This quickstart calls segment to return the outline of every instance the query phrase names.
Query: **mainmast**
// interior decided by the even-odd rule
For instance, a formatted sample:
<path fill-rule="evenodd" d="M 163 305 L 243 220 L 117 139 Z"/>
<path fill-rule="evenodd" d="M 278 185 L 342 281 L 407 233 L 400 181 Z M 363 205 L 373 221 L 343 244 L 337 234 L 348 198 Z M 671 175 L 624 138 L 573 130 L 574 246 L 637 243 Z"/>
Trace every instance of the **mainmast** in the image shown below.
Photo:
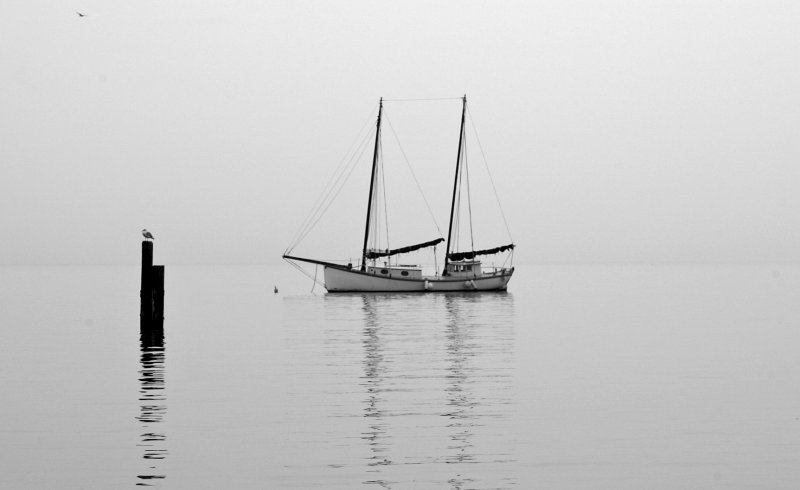
<path fill-rule="evenodd" d="M 450 252 L 453 227 L 453 220 L 454 216 L 456 199 L 457 195 L 459 178 L 459 172 L 461 163 L 463 147 L 463 140 L 465 127 L 466 95 L 462 97 L 463 104 L 462 107 L 462 116 L 461 120 L 459 140 L 455 173 L 453 191 L 450 214 L 446 247 L 443 275 L 448 275 L 447 267 L 448 263 L 448 256 Z"/>
<path fill-rule="evenodd" d="M 374 188 L 377 172 L 377 165 L 379 150 L 381 124 L 382 104 L 382 97 L 379 103 L 379 109 L 376 126 L 376 132 L 372 167 L 368 202 L 363 247 L 361 267 L 360 271 L 366 271 L 366 261 L 367 259 L 369 231 L 372 205 Z M 463 120 L 462 122 L 462 132 L 463 130 Z"/>

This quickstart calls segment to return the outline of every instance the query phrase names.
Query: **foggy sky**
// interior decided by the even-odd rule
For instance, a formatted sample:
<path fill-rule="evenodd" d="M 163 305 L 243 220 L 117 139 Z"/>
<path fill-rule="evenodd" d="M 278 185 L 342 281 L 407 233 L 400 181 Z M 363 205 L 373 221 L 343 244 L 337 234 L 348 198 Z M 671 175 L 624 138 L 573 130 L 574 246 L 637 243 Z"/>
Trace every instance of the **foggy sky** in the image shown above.
<path fill-rule="evenodd" d="M 692 262 L 800 261 L 800 196 L 800 94 L 800 5 L 793 2 L 565 2 L 206 1 L 69 2 L 7 0 L 0 21 L 0 227 L 0 264 L 136 264 L 142 227 L 155 233 L 157 263 L 275 263 L 379 98 L 458 97 L 466 93 L 516 244 L 518 261 L 688 261 Z M 361 238 L 329 236 L 329 241 L 351 241 L 356 255 Z"/>

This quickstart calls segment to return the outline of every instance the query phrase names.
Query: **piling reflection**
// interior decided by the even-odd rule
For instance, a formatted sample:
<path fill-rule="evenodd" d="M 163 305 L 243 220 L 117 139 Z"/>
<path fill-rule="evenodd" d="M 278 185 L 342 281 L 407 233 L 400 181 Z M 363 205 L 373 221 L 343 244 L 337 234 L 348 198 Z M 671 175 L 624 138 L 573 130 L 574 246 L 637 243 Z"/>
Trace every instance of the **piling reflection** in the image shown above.
<path fill-rule="evenodd" d="M 141 404 L 140 413 L 136 418 L 141 424 L 142 432 L 138 446 L 143 448 L 143 458 L 146 463 L 146 470 L 137 476 L 137 486 L 153 486 L 167 476 L 158 471 L 159 462 L 167 456 L 166 441 L 166 434 L 158 428 L 166 413 L 165 378 L 164 373 L 165 353 L 163 329 L 141 329 L 140 342 L 140 362 L 139 379 L 140 383 L 139 400 Z"/>

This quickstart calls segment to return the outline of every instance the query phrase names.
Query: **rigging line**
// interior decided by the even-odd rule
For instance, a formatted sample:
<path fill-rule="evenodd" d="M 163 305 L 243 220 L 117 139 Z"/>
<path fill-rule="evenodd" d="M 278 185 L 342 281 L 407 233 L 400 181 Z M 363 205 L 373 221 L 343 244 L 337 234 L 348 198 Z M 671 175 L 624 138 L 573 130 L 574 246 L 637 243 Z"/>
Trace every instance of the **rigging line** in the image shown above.
<path fill-rule="evenodd" d="M 380 231 L 383 226 L 383 223 L 387 221 L 387 217 L 380 214 L 380 205 L 381 197 L 385 195 L 385 185 L 383 185 L 384 165 L 382 147 L 382 137 L 378 149 L 379 154 L 378 161 L 378 172 L 376 176 L 377 184 L 378 189 L 374 197 L 375 199 L 374 204 L 376 223 L 374 231 L 376 239 L 376 248 L 380 248 L 381 244 L 381 240 Z"/>
<path fill-rule="evenodd" d="M 352 165 L 345 179 L 341 183 L 341 184 L 334 194 L 328 201 L 324 208 L 318 214 L 316 218 L 305 230 L 301 237 L 297 240 L 297 244 L 304 239 L 312 230 L 328 210 L 333 202 L 334 202 L 345 185 L 350 178 L 357 165 Z M 361 154 L 354 160 L 356 161 L 360 160 L 368 145 L 364 145 L 361 149 Z"/>
<path fill-rule="evenodd" d="M 307 216 L 302 225 L 298 230 L 292 243 L 288 250 L 292 249 L 300 243 L 307 234 L 311 231 L 318 220 L 326 211 L 347 181 L 350 175 L 356 167 L 366 145 L 364 142 L 368 140 L 368 134 L 361 143 L 361 153 L 357 155 L 353 154 L 345 166 L 338 169 L 326 185 L 311 211 Z M 333 193 L 334 197 L 330 197 Z"/>
<path fill-rule="evenodd" d="M 350 168 L 346 176 L 344 174 L 345 168 L 337 180 L 341 180 L 338 188 L 332 187 L 328 190 L 326 197 L 320 204 L 315 213 L 311 215 L 309 219 L 314 221 L 309 222 L 301 231 L 300 235 L 297 239 L 292 248 L 301 242 L 313 229 L 328 210 L 347 182 L 350 178 L 357 165 L 368 145 L 363 145 L 361 149 L 361 153 L 351 161 L 356 162 Z M 331 192 L 335 193 L 331 196 Z M 344 176 L 343 181 L 341 176 Z"/>
<path fill-rule="evenodd" d="M 311 279 L 318 284 L 319 284 L 324 287 L 324 283 L 319 283 L 314 276 L 312 276 L 304 269 L 293 261 L 289 259 L 283 259 L 293 267 Z"/>
<path fill-rule="evenodd" d="M 383 169 L 382 146 L 382 138 L 377 141 L 376 145 L 377 157 L 375 161 L 374 189 L 369 206 L 372 211 L 370 214 L 370 234 L 368 248 L 370 244 L 374 250 L 380 248 L 380 236 L 381 220 L 379 203 L 382 191 L 380 183 Z"/>
<path fill-rule="evenodd" d="M 450 227 L 454 232 L 455 249 L 451 244 L 451 251 L 460 251 L 460 224 L 462 201 L 464 171 L 459 171 L 463 166 L 463 160 L 465 156 L 463 149 L 465 132 L 464 119 L 464 111 L 466 108 L 466 99 L 462 98 L 462 116 L 459 135 L 459 140 L 458 157 L 456 165 L 456 182 L 454 200 L 454 205 L 451 211 L 451 223 L 455 222 L 455 228 Z M 448 262 L 449 258 L 446 253 L 445 260 L 446 265 Z"/>
<path fill-rule="evenodd" d="M 355 139 L 337 166 L 312 207 L 311 210 L 302 223 L 295 235 L 295 239 L 302 234 L 309 222 L 313 220 L 323 205 L 325 200 L 330 194 L 331 190 L 335 188 L 340 178 L 345 172 L 347 167 L 352 161 L 354 153 L 354 147 L 357 151 L 356 145 L 359 140 L 366 127 L 366 123 L 358 133 Z M 297 241 L 293 240 L 290 249 L 297 245 Z M 363 144 L 363 138 L 361 143 L 358 145 Z"/>
<path fill-rule="evenodd" d="M 370 240 L 368 245 L 375 249 L 380 248 L 380 233 L 379 231 L 381 226 L 380 213 L 380 209 L 378 205 L 380 201 L 381 187 L 379 183 L 380 181 L 380 175 L 382 168 L 382 162 L 381 143 L 379 140 L 377 148 L 378 155 L 376 160 L 375 179 L 374 191 L 370 203 L 370 209 L 372 210 L 370 214 Z"/>
<path fill-rule="evenodd" d="M 386 236 L 386 249 L 390 249 L 389 230 L 389 222 L 387 200 L 387 189 L 385 179 L 385 162 L 383 158 L 382 145 L 381 143 L 380 148 L 381 157 L 380 160 L 380 172 L 383 202 L 384 206 L 384 216 Z M 391 258 L 387 256 L 387 260 L 391 261 Z"/>
<path fill-rule="evenodd" d="M 457 100 L 461 100 L 463 97 L 444 97 L 442 98 L 409 98 L 387 99 L 383 99 L 384 102 L 409 102 L 430 101 L 438 101 Z"/>
<path fill-rule="evenodd" d="M 470 239 L 471 249 L 474 253 L 474 239 L 473 220 L 471 206 L 471 193 L 468 161 L 466 147 L 466 141 L 464 141 L 463 166 L 464 171 L 463 172 L 466 181 L 467 193 L 468 214 L 469 220 Z"/>
<path fill-rule="evenodd" d="M 318 219 L 322 216 L 333 201 L 332 194 L 338 195 L 338 190 L 343 187 L 353 170 L 357 165 L 358 160 L 363 153 L 368 137 L 365 137 L 361 146 L 361 153 L 357 158 L 354 154 L 346 166 L 342 168 L 328 184 L 319 198 L 313 211 L 309 215 L 301 228 L 298 232 L 298 237 L 293 246 L 295 246 L 312 230 Z"/>
<path fill-rule="evenodd" d="M 302 240 L 311 230 L 330 206 L 349 178 L 361 159 L 370 139 L 371 131 L 367 131 L 364 135 L 360 143 L 354 150 L 346 164 L 340 167 L 326 186 L 322 195 L 318 199 L 317 204 L 313 211 L 308 217 L 304 225 L 298 233 L 303 238 L 298 238 L 294 246 Z"/>
<path fill-rule="evenodd" d="M 471 115 L 471 112 L 468 107 L 467 111 L 469 115 L 469 119 L 474 132 L 476 141 L 477 141 L 490 182 L 505 226 L 509 237 L 512 243 L 514 242 L 498 193 L 491 173 L 489 169 L 488 163 L 481 143 L 478 134 L 474 121 Z"/>
<path fill-rule="evenodd" d="M 360 147 L 372 132 L 368 130 L 365 136 L 361 136 L 370 125 L 375 106 L 372 107 L 370 115 L 352 141 L 347 151 L 341 159 L 328 182 L 323 189 L 322 193 L 317 199 L 311 209 L 311 211 L 303 221 L 300 228 L 296 233 L 290 247 L 287 248 L 287 252 L 294 248 L 298 244 L 301 239 L 296 238 L 301 235 L 307 224 L 312 221 L 315 215 L 323 205 L 324 201 L 346 170 L 347 166 L 353 162 L 353 157 Z M 360 139 L 362 143 L 358 143 Z"/>
<path fill-rule="evenodd" d="M 460 183 L 464 173 L 459 174 L 459 185 L 456 192 L 456 203 L 453 211 L 452 230 L 453 242 L 451 242 L 451 252 L 456 252 L 460 251 L 459 243 L 460 229 L 461 192 L 461 187 Z"/>
<path fill-rule="evenodd" d="M 419 192 L 425 204 L 430 216 L 433 221 L 436 228 L 439 233 L 440 237 L 444 237 L 440 229 L 433 213 L 430 205 L 422 189 L 418 179 L 402 146 L 390 120 L 387 117 L 386 120 L 398 146 L 406 164 L 410 171 Z"/>
<path fill-rule="evenodd" d="M 513 265 L 514 249 L 512 249 L 510 253 L 506 255 L 505 259 L 501 265 L 502 268 L 505 268 L 507 264 L 513 267 Z"/>
<path fill-rule="evenodd" d="M 460 179 L 460 191 L 462 194 L 462 198 L 466 199 L 467 205 L 467 219 L 465 225 L 467 226 L 469 234 L 471 235 L 471 218 L 470 214 L 471 212 L 470 203 L 471 197 L 469 193 L 469 184 L 468 169 L 466 165 L 466 157 L 465 153 L 462 157 L 462 169 Z M 472 245 L 470 243 L 470 250 L 472 249 Z"/>

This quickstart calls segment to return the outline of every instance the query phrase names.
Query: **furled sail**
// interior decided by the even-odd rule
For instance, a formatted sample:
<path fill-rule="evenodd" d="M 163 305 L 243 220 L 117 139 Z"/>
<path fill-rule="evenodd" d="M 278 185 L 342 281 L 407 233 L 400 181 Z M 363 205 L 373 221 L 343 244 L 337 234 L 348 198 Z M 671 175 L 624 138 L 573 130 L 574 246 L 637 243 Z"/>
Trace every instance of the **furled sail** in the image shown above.
<path fill-rule="evenodd" d="M 480 250 L 467 252 L 456 252 L 448 254 L 448 259 L 454 261 L 459 261 L 463 260 L 472 259 L 479 255 L 488 255 L 500 253 L 505 251 L 514 249 L 514 244 L 510 244 L 502 246 L 489 249 Z"/>
<path fill-rule="evenodd" d="M 376 250 L 369 250 L 366 254 L 366 259 L 374 259 L 391 256 L 398 254 L 412 252 L 424 248 L 436 245 L 444 241 L 443 237 L 438 239 L 418 244 L 396 249 Z"/>

